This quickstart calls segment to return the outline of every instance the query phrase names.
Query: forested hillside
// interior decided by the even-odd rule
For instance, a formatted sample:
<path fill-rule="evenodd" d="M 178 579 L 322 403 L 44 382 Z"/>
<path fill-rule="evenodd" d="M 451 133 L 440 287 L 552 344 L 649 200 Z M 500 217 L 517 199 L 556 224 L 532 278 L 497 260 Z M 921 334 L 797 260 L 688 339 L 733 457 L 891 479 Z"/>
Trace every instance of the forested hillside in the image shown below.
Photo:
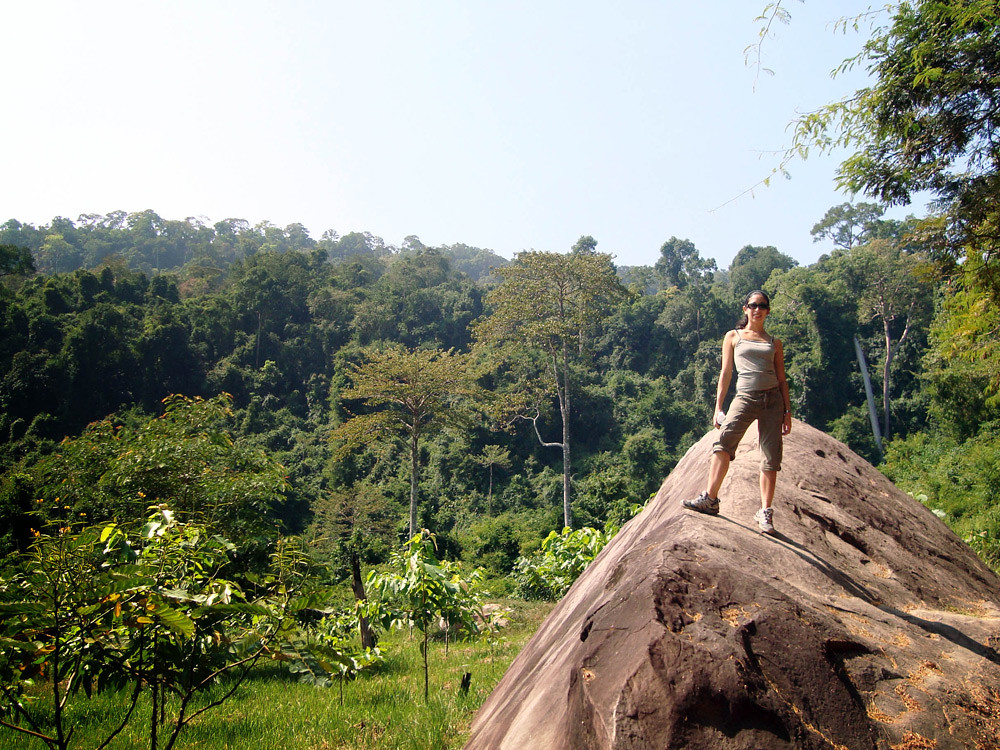
<path fill-rule="evenodd" d="M 407 534 L 407 506 L 412 508 L 417 526 L 434 530 L 446 556 L 470 558 L 500 576 L 555 528 L 619 523 L 652 493 L 681 454 L 709 428 L 722 336 L 736 321 L 743 294 L 762 287 L 773 296 L 770 329 L 784 340 L 795 416 L 831 433 L 874 462 L 882 460 L 873 432 L 854 341 L 866 357 L 890 470 L 990 551 L 997 538 L 996 523 L 979 507 L 996 493 L 995 470 L 983 473 L 983 456 L 992 455 L 997 406 L 987 398 L 988 376 L 968 367 L 959 371 L 948 347 L 952 286 L 912 221 L 890 221 L 872 204 L 842 205 L 819 217 L 814 234 L 832 250 L 808 268 L 772 247 L 745 246 L 724 270 L 687 240 L 669 237 L 651 267 L 616 268 L 589 236 L 564 253 L 523 253 L 512 264 L 490 251 L 459 245 L 431 249 L 412 236 L 398 249 L 369 234 L 310 236 L 302 226 L 165 220 L 151 211 L 56 219 L 40 227 L 9 220 L 0 227 L 6 274 L 0 292 L 0 443 L 5 469 L 0 488 L 4 551 L 23 548 L 37 524 L 28 514 L 40 498 L 60 500 L 69 512 L 95 523 L 127 507 L 142 518 L 143 502 L 108 506 L 108 474 L 174 393 L 188 398 L 170 413 L 177 430 L 226 429 L 248 462 L 262 454 L 284 465 L 286 482 L 260 490 L 255 525 L 305 535 L 317 556 L 345 573 L 349 551 L 377 563 Z M 404 399 L 375 386 L 398 378 L 406 358 L 426 354 L 406 387 L 437 389 L 438 405 L 420 417 L 388 418 Z M 466 380 L 431 386 L 432 363 L 443 356 Z M 579 317 L 559 320 L 547 296 L 565 293 Z M 940 458 L 941 471 L 916 471 L 927 451 Z M 67 487 L 67 479 L 91 484 L 89 493 Z M 530 280 L 532 264 L 546 264 L 538 281 Z M 553 344 L 571 355 L 555 362 Z M 565 291 L 549 283 L 565 275 Z"/>
<path fill-rule="evenodd" d="M 507 258 L 467 244 L 431 247 L 410 235 L 397 247 L 368 232 L 310 234 L 305 226 L 162 217 L 152 210 L 62 217 L 37 225 L 9 218 L 0 230 L 0 735 L 51 746 L 174 748 L 183 729 L 193 745 L 458 747 L 473 712 L 499 678 L 494 660 L 509 659 L 548 610 L 529 599 L 558 600 L 711 424 L 723 335 L 737 323 L 745 294 L 762 288 L 772 300 L 766 330 L 782 339 L 793 416 L 844 442 L 949 525 L 989 565 L 1000 571 L 1000 19 L 997 0 L 919 1 L 871 8 L 834 26 L 860 31 L 859 49 L 832 73 L 860 72 L 863 87 L 799 115 L 789 126 L 791 144 L 749 194 L 812 152 L 842 157 L 835 183 L 851 200 L 812 218 L 822 256 L 803 267 L 782 247 L 745 245 L 725 268 L 683 236 L 664 237 L 651 265 L 622 267 L 596 238 Z M 337 105 L 325 115 L 376 133 L 360 182 L 330 190 L 261 179 L 297 207 L 305 191 L 331 201 L 341 189 L 363 210 L 420 217 L 427 203 L 392 209 L 381 188 L 398 186 L 406 204 L 431 170 L 448 178 L 425 194 L 454 222 L 454 196 L 492 179 L 476 154 L 516 161 L 518 207 L 536 193 L 566 200 L 528 200 L 534 212 L 574 202 L 572 217 L 605 201 L 588 188 L 646 171 L 645 204 L 599 206 L 606 226 L 644 226 L 639 216 L 693 174 L 674 154 L 703 154 L 728 138 L 726 116 L 686 138 L 666 138 L 646 101 L 680 101 L 672 95 L 607 109 L 634 131 L 647 130 L 662 162 L 640 138 L 632 156 L 611 148 L 614 180 L 591 169 L 566 197 L 536 176 L 561 171 L 559 185 L 579 174 L 580 152 L 613 142 L 613 129 L 590 139 L 559 125 L 560 106 L 574 123 L 595 97 L 586 71 L 562 77 L 563 54 L 509 71 L 544 82 L 534 106 L 482 106 L 489 127 L 471 128 L 464 94 L 451 118 L 382 116 L 356 96 L 324 96 L 305 84 L 297 96 Z M 99 117 L 75 117 L 108 136 L 108 149 L 44 116 L 44 145 L 69 149 L 47 170 L 32 161 L 7 181 L 42 204 L 93 205 L 96 169 L 132 201 L 144 201 L 136 177 L 157 183 L 172 155 L 190 151 L 193 161 L 173 171 L 247 207 L 209 178 L 221 170 L 212 139 L 243 132 L 239 109 L 222 107 L 228 125 L 198 116 L 182 122 L 197 144 L 136 128 L 136 97 L 92 98 Z M 439 169 L 440 153 L 428 150 L 430 171 L 398 157 L 422 142 L 409 128 L 424 119 L 472 172 Z M 746 61 L 761 73 L 778 24 L 793 18 L 788 3 L 778 0 L 761 9 L 759 40 L 745 49 Z M 291 176 L 303 159 L 233 137 L 233 159 L 252 168 L 270 158 Z M 297 132 L 329 121 L 278 99 L 272 111 L 297 131 L 280 145 L 317 142 Z M 569 132 L 570 167 L 504 137 L 512 124 L 544 147 Z M 796 475 L 825 455 L 799 421 Z M 245 72 L 253 105 L 273 78 L 227 57 L 222 69 Z M 75 158 L 128 152 L 131 178 Z M 640 70 L 630 59 L 629 80 L 676 80 L 662 58 Z M 779 518 L 804 485 L 778 481 L 775 508 Z M 28 85 L 19 101 L 65 86 L 65 66 L 53 65 L 56 84 Z M 858 522 L 872 527 L 880 492 L 856 502 Z M 966 712 L 977 725 L 992 701 L 972 694 Z M 210 724 L 200 717 L 230 699 L 241 707 Z M 340 166 L 309 154 L 326 187 Z M 169 91 L 169 80 L 147 76 L 135 60 L 145 91 Z M 465 53 L 483 61 L 481 34 L 465 32 Z M 723 186 L 740 177 L 736 165 L 707 170 Z M 889 219 L 891 208 L 926 205 L 926 215 Z M 293 54 L 263 56 L 251 43 L 248 58 L 267 67 Z M 906 697 L 891 674 L 890 721 Z M 555 93 L 575 77 L 581 98 L 558 101 Z M 104 81 L 107 71 L 88 62 L 80 80 Z M 53 60 L 74 50 L 50 32 Z M 376 84 L 370 93 L 400 112 L 399 102 Z M 377 152 L 395 163 L 387 178 L 370 157 Z M 616 13 L 624 22 L 655 28 L 642 14 Z M 444 123 L 476 137 L 454 145 Z M 202 35 L 215 56 L 226 40 L 211 32 Z M 339 687 L 338 710 L 315 686 Z M 599 65 L 612 90 L 620 89 L 613 65 Z M 99 19 L 114 51 L 124 38 Z M 344 101 L 365 110 L 365 117 L 342 117 Z M 163 96 L 156 95 L 144 121 L 159 117 Z M 475 193 L 493 217 L 509 215 Z M 979 609 L 940 614 L 979 619 Z M 402 131 L 370 127 L 392 118 Z M 311 728 L 289 718 L 328 719 Z M 833 570 L 837 590 L 851 572 Z M 531 117 L 493 117 L 504 109 Z"/>

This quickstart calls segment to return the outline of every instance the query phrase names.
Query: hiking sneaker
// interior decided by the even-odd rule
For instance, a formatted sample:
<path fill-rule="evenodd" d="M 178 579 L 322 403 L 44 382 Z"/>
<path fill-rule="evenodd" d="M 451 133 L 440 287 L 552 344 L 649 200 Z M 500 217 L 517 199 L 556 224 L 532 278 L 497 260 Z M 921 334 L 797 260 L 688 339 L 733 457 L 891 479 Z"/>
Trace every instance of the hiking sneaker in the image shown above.
<path fill-rule="evenodd" d="M 715 515 L 719 513 L 719 502 L 718 498 L 710 498 L 707 491 L 702 491 L 696 498 L 682 501 L 682 505 L 686 508 L 694 510 L 706 514 Z"/>
<path fill-rule="evenodd" d="M 762 508 L 755 513 L 754 518 L 757 522 L 761 533 L 770 534 L 774 533 L 773 518 L 773 509 L 769 507 L 767 508 Z"/>

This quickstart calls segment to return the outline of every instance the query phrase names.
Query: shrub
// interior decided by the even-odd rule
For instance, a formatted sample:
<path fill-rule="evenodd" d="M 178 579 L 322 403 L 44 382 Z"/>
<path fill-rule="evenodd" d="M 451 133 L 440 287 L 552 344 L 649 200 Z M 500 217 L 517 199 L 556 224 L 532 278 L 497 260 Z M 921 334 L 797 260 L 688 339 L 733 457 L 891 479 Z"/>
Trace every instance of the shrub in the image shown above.
<path fill-rule="evenodd" d="M 70 703 L 82 702 L 103 689 L 123 689 L 129 696 L 123 719 L 105 729 L 108 742 L 135 718 L 140 696 L 148 693 L 152 709 L 149 748 L 172 748 L 181 730 L 196 717 L 229 698 L 258 662 L 276 652 L 298 664 L 299 650 L 288 646 L 303 641 L 297 614 L 318 604 L 318 597 L 302 595 L 310 577 L 308 558 L 294 540 L 278 540 L 266 571 L 238 579 L 231 564 L 236 547 L 201 523 L 181 523 L 168 508 L 160 506 L 137 535 L 112 524 L 75 530 L 67 524 L 50 533 L 38 532 L 32 547 L 0 572 L 0 726 L 34 737 L 53 750 L 68 750 L 73 732 L 67 712 Z M 346 662 L 328 642 L 322 651 L 323 663 Z M 224 674 L 231 679 L 221 695 L 205 696 Z"/>
<path fill-rule="evenodd" d="M 945 436 L 922 433 L 891 441 L 887 446 L 883 471 L 897 486 L 919 498 L 935 512 L 943 512 L 943 520 L 976 551 L 985 562 L 996 569 L 1000 569 L 1000 518 L 995 499 L 1000 493 L 1000 466 L 995 459 L 1000 449 L 1000 439 L 997 435 L 997 422 L 982 424 L 979 434 L 960 442 Z"/>
<path fill-rule="evenodd" d="M 589 527 L 573 530 L 567 527 L 560 533 L 552 531 L 542 544 L 541 550 L 532 556 L 519 558 L 515 564 L 514 576 L 518 594 L 527 599 L 557 600 L 562 597 L 587 566 L 607 544 L 617 531 L 616 527 L 610 526 L 603 531 Z"/>
<path fill-rule="evenodd" d="M 369 595 L 361 610 L 365 616 L 385 629 L 395 626 L 413 626 L 421 630 L 424 677 L 424 701 L 429 699 L 429 673 L 427 645 L 431 630 L 443 623 L 447 633 L 469 634 L 477 632 L 482 619 L 482 571 L 476 570 L 467 576 L 462 575 L 460 563 L 438 560 L 435 553 L 435 537 L 425 529 L 411 538 L 402 552 L 394 553 L 390 571 L 382 573 L 373 571 L 369 574 L 366 585 Z"/>

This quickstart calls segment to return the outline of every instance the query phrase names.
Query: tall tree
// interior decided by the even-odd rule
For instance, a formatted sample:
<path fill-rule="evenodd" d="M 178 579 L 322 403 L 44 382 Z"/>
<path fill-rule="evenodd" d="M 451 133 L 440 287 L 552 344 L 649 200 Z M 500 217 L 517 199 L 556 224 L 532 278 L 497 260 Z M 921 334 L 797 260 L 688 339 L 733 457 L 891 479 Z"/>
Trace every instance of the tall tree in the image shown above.
<path fill-rule="evenodd" d="M 593 254 L 597 252 L 597 242 L 591 235 L 583 235 L 575 242 L 570 251 L 576 254 L 582 253 Z"/>
<path fill-rule="evenodd" d="M 572 527 L 571 496 L 571 449 L 570 424 L 573 390 L 572 373 L 574 364 L 585 360 L 599 329 L 600 322 L 613 307 L 626 298 L 627 293 L 618 278 L 610 255 L 596 252 L 586 238 L 582 238 L 571 254 L 532 251 L 519 254 L 513 263 L 495 270 L 503 281 L 487 295 L 486 305 L 492 312 L 475 326 L 475 335 L 480 345 L 494 345 L 502 359 L 509 363 L 526 363 L 525 347 L 540 352 L 545 362 L 544 387 L 535 391 L 527 383 L 520 389 L 521 407 L 518 416 L 531 420 L 541 446 L 561 448 L 563 459 L 563 513 L 565 526 Z M 558 402 L 561 418 L 561 436 L 559 441 L 545 441 L 539 429 L 541 413 L 540 396 L 554 393 Z"/>
<path fill-rule="evenodd" d="M 703 259 L 694 244 L 689 240 L 672 237 L 661 246 L 660 257 L 653 266 L 663 288 L 676 287 L 681 290 L 693 283 L 711 283 L 717 268 L 714 259 Z"/>
<path fill-rule="evenodd" d="M 1000 150 L 996 147 L 1000 123 L 1000 17 L 995 0 L 969 0 L 965 2 L 919 1 L 887 5 L 888 21 L 874 29 L 859 53 L 839 68 L 865 67 L 873 83 L 796 121 L 793 150 L 848 148 L 855 151 L 839 168 L 838 182 L 853 193 L 863 193 L 889 205 L 907 205 L 915 194 L 930 194 L 940 218 L 924 225 L 937 241 L 936 251 L 960 264 L 956 271 L 970 274 L 962 281 L 984 291 L 994 304 L 1000 303 L 1000 270 L 996 260 L 1000 246 Z M 975 262 L 961 265 L 967 257 Z"/>
<path fill-rule="evenodd" d="M 491 444 L 484 446 L 482 454 L 472 457 L 475 462 L 488 468 L 489 476 L 487 503 L 487 511 L 492 514 L 492 503 L 494 480 L 494 467 L 510 468 L 510 452 L 506 449 L 498 445 Z"/>
<path fill-rule="evenodd" d="M 853 192 L 867 194 L 888 204 L 909 204 L 914 193 L 929 191 L 940 200 L 962 242 L 996 241 L 996 234 L 983 235 L 984 223 L 994 225 L 1000 208 L 1000 152 L 994 143 L 1000 120 L 996 103 L 1000 95 L 1000 18 L 995 0 L 971 0 L 967 2 L 920 1 L 892 5 L 889 23 L 877 28 L 857 56 L 846 62 L 868 68 L 874 84 L 797 121 L 796 142 L 822 146 L 845 145 L 857 151 L 840 166 L 839 182 Z"/>
<path fill-rule="evenodd" d="M 877 223 L 885 213 L 885 208 L 876 204 L 862 203 L 844 203 L 830 208 L 821 220 L 814 225 L 811 231 L 815 242 L 830 240 L 836 248 L 847 250 L 873 239 L 877 229 Z"/>
<path fill-rule="evenodd" d="M 762 289 L 774 270 L 787 271 L 798 263 L 791 257 L 780 252 L 773 246 L 758 246 L 746 245 L 737 254 L 730 265 L 729 274 L 730 285 L 735 295 L 741 299 L 752 290 Z"/>
<path fill-rule="evenodd" d="M 838 263 L 855 294 L 858 306 L 859 322 L 874 323 L 880 327 L 884 345 L 884 355 L 882 365 L 883 437 L 889 439 L 891 424 L 891 369 L 894 356 L 918 324 L 926 325 L 932 306 L 932 286 L 920 273 L 920 265 L 925 262 L 921 255 L 904 251 L 899 244 L 890 240 L 875 240 L 840 256 Z"/>
<path fill-rule="evenodd" d="M 422 439 L 450 424 L 461 423 L 479 394 L 468 356 L 451 350 L 409 350 L 401 346 L 395 345 L 382 350 L 369 349 L 363 362 L 355 366 L 351 375 L 353 385 L 340 394 L 342 400 L 363 402 L 369 410 L 353 414 L 334 433 L 333 438 L 340 443 L 341 456 L 350 450 L 381 438 L 404 436 L 409 446 L 410 474 L 409 529 L 411 538 L 420 531 L 417 521 L 420 445 Z"/>

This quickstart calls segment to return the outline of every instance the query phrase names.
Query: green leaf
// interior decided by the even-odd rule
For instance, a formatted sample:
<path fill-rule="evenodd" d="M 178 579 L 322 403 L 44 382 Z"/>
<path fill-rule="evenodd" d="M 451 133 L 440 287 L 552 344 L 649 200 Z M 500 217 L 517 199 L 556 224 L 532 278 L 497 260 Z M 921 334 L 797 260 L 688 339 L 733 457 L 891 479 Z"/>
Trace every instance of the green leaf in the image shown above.
<path fill-rule="evenodd" d="M 266 617 L 272 615 L 272 610 L 265 606 L 260 604 L 246 603 L 237 602 L 235 603 L 220 603 L 203 606 L 198 607 L 192 610 L 192 615 L 197 618 L 205 614 L 214 614 L 218 615 L 239 614 Z"/>
<path fill-rule="evenodd" d="M 187 638 L 193 637 L 195 632 L 195 623 L 185 613 L 173 608 L 160 600 L 147 605 L 147 613 L 152 615 L 172 632 Z"/>
<path fill-rule="evenodd" d="M 9 617 L 16 617 L 24 615 L 37 615 L 47 612 L 47 607 L 41 603 L 33 602 L 0 602 L 0 621 Z"/>

